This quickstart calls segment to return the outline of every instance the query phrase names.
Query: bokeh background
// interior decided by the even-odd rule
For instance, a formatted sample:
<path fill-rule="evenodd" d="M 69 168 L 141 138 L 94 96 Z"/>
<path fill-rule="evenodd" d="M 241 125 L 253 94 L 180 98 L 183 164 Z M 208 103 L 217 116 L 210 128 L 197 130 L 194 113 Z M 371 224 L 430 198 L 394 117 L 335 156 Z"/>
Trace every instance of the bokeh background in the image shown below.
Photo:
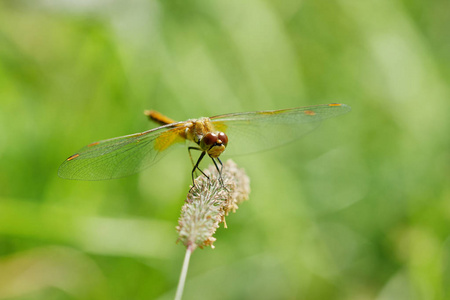
<path fill-rule="evenodd" d="M 297 142 L 271 151 L 233 158 L 251 176 L 251 198 L 227 219 L 228 229 L 219 228 L 214 249 L 195 250 L 192 258 L 183 299 L 450 299 L 450 97 L 450 1 L 391 0 L 363 1 L 341 0 L 272 1 L 268 0 L 170 1 L 133 0 L 129 1 L 12 0 L 0 2 L 0 299 L 173 299 L 184 254 L 184 246 L 175 243 L 177 219 L 190 184 L 190 161 L 184 148 L 172 152 L 155 166 L 135 176 L 109 181 L 90 182 L 63 180 L 57 176 L 58 165 L 79 148 L 94 141 L 143 131 L 153 127 L 142 113 L 146 109 L 156 109 L 177 120 L 235 112 L 286 108 L 335 102 L 352 105 L 352 113 L 325 121 L 320 128 Z"/>

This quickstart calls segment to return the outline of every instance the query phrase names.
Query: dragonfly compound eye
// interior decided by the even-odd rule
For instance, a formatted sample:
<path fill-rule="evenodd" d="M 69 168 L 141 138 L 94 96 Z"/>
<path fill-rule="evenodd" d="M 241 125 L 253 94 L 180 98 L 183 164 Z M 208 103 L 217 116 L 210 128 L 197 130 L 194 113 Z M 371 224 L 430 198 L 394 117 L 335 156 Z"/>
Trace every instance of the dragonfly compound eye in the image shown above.
<path fill-rule="evenodd" d="M 227 146 L 228 142 L 228 138 L 226 134 L 222 132 L 219 132 L 218 134 L 218 138 L 222 143 L 223 145 Z"/>
<path fill-rule="evenodd" d="M 201 141 L 201 145 L 203 145 L 207 147 L 210 147 L 214 145 L 218 141 L 218 137 L 215 133 L 209 132 L 203 137 Z"/>

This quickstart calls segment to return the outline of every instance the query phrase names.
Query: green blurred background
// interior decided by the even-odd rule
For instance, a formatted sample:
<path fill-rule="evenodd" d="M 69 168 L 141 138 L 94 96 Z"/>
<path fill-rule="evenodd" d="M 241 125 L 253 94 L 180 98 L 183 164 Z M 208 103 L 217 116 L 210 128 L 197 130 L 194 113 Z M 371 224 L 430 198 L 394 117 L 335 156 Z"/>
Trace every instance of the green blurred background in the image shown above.
<path fill-rule="evenodd" d="M 177 120 L 235 112 L 274 109 L 338 102 L 352 106 L 352 113 L 324 122 L 321 127 L 298 142 L 268 152 L 233 158 L 250 175 L 252 191 L 249 201 L 227 219 L 228 229 L 219 228 L 214 249 L 196 250 L 192 256 L 184 299 L 450 299 L 450 121 L 449 80 L 450 72 L 450 4 L 449 0 L 307 1 L 234 0 L 204 1 L 76 1 L 64 0 L 0 1 L 0 299 L 173 299 L 184 254 L 184 246 L 175 244 L 177 219 L 190 183 L 190 161 L 184 148 L 174 151 L 153 167 L 135 176 L 116 180 L 93 182 L 71 181 L 57 178 L 58 165 L 82 146 L 95 141 L 154 128 L 143 115 L 144 109 L 156 109 Z"/>

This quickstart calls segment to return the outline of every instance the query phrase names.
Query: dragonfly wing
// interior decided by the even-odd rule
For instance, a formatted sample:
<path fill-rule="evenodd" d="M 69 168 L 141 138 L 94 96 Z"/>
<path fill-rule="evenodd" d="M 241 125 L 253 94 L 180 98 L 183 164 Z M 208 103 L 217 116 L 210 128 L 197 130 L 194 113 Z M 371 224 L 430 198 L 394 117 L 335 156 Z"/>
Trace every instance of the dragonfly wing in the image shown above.
<path fill-rule="evenodd" d="M 228 137 L 228 145 L 224 154 L 239 155 L 252 153 L 274 148 L 293 141 L 299 138 L 312 130 L 318 126 L 322 120 L 340 115 L 348 112 L 352 109 L 344 104 L 328 104 L 322 105 L 271 111 L 262 111 L 243 113 L 239 113 L 217 116 L 210 118 L 216 129 L 225 132 Z"/>
<path fill-rule="evenodd" d="M 185 141 L 183 137 L 184 132 L 184 128 L 181 123 L 175 123 L 144 132 L 116 138 L 101 141 L 93 143 L 81 149 L 75 154 L 66 159 L 59 169 L 58 174 L 61 178 L 83 180 L 102 180 L 122 177 L 136 173 L 150 166 L 155 163 L 172 148 L 171 146 L 177 143 L 181 143 Z"/>

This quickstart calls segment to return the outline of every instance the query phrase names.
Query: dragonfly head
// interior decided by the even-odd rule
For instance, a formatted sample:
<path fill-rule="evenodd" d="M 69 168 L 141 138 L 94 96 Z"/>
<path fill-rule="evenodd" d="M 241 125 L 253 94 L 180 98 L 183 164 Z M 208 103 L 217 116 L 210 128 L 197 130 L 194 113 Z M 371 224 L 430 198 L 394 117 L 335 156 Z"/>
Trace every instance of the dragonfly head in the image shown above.
<path fill-rule="evenodd" d="M 205 151 L 206 151 L 209 156 L 215 158 L 219 156 L 224 151 L 226 147 L 228 142 L 228 138 L 225 133 L 221 132 L 214 133 L 210 132 L 209 132 L 205 135 L 204 135 L 200 141 L 200 148 Z"/>

